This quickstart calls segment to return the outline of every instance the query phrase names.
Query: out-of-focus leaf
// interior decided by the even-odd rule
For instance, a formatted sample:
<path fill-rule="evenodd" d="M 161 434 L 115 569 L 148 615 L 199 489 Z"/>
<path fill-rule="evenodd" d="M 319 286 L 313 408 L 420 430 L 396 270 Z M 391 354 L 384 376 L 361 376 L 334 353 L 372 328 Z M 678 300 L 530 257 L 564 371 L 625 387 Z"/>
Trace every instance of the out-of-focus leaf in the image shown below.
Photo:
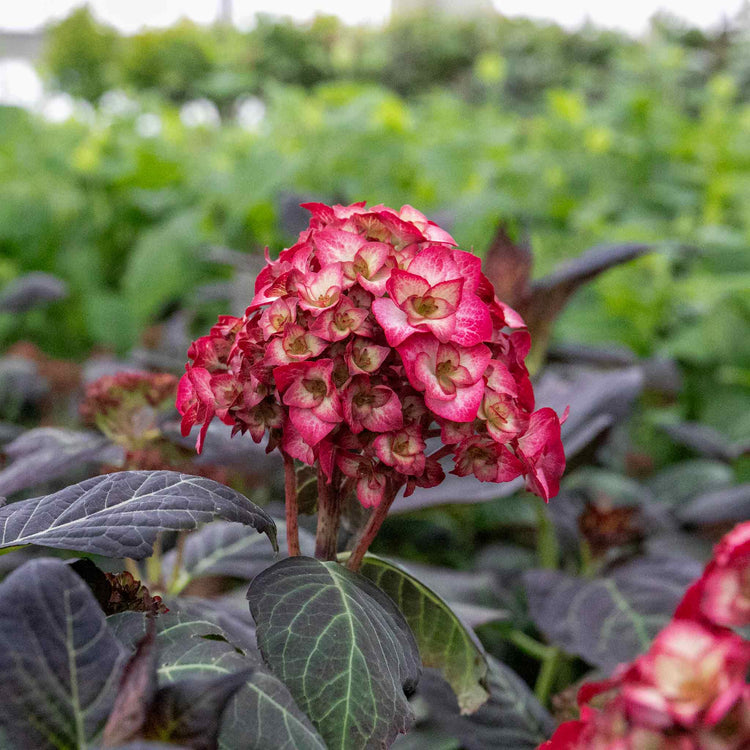
<path fill-rule="evenodd" d="M 123 670 L 114 703 L 103 732 L 102 746 L 107 748 L 116 747 L 142 736 L 157 689 L 155 637 L 156 628 L 154 618 L 147 619 L 147 632 L 138 644 Z"/>
<path fill-rule="evenodd" d="M 0 291 L 0 312 L 21 313 L 65 298 L 68 294 L 68 287 L 65 282 L 52 274 L 36 271 L 24 275 L 13 280 Z"/>
<path fill-rule="evenodd" d="M 546 369 L 535 389 L 538 407 L 550 406 L 560 415 L 569 405 L 570 414 L 561 431 L 562 439 L 568 461 L 603 435 L 626 414 L 642 389 L 643 377 L 641 369 L 636 367 L 615 370 L 599 371 L 588 368 L 554 367 Z M 393 507 L 391 513 L 408 512 L 426 507 L 450 503 L 477 503 L 505 497 L 523 488 L 523 481 L 519 479 L 504 484 L 482 483 L 472 476 L 458 477 L 448 474 L 443 482 L 437 487 L 426 489 L 417 488 L 413 494 L 405 499 L 401 493 Z M 451 468 L 449 459 L 443 459 L 444 467 Z M 434 446 L 439 447 L 439 440 Z"/>
<path fill-rule="evenodd" d="M 12 747 L 44 749 L 88 747 L 102 729 L 112 706 L 120 675 L 127 659 L 126 651 L 108 628 L 105 617 L 85 583 L 62 561 L 47 558 L 29 562 L 11 574 L 0 586 L 0 687 L 5 705 L 0 713 L 0 728 L 4 729 Z"/>
<path fill-rule="evenodd" d="M 197 263 L 196 256 L 200 235 L 197 229 L 197 217 L 191 213 L 183 213 L 163 224 L 142 233 L 136 245 L 128 257 L 128 264 L 123 279 L 123 287 L 133 315 L 140 323 L 144 323 L 168 302 L 181 298 L 190 288 L 195 278 Z"/>
<path fill-rule="evenodd" d="M 161 682 L 173 683 L 184 679 L 214 677 L 231 674 L 250 668 L 254 670 L 242 688 L 233 697 L 223 715 L 219 743 L 221 750 L 244 748 L 251 750 L 267 750 L 271 748 L 283 750 L 325 750 L 325 745 L 306 716 L 295 703 L 286 686 L 263 667 L 257 650 L 239 650 L 231 635 L 209 619 L 210 611 L 202 618 L 190 612 L 182 612 L 177 609 L 157 618 L 158 675 Z M 136 613 L 125 613 L 108 618 L 113 630 L 125 645 L 135 644 L 145 631 L 144 617 Z"/>
<path fill-rule="evenodd" d="M 746 521 L 750 516 L 750 482 L 741 485 L 703 494 L 676 509 L 676 515 L 683 524 L 700 525 Z"/>
<path fill-rule="evenodd" d="M 488 699 L 487 684 L 487 661 L 484 649 L 472 630 L 463 624 L 447 603 L 428 587 L 400 566 L 373 555 L 367 555 L 359 571 L 391 597 L 403 614 L 416 639 L 423 666 L 437 668 L 455 691 L 462 713 L 473 713 Z"/>
<path fill-rule="evenodd" d="M 155 539 L 160 531 L 191 529 L 216 518 L 240 522 L 266 534 L 275 546 L 275 527 L 272 519 L 261 509 L 239 493 L 209 479 L 167 471 L 125 471 L 92 478 L 50 495 L 19 502 L 0 509 L 0 548 L 31 544 L 74 550 L 113 557 L 145 558 L 152 553 Z"/>
<path fill-rule="evenodd" d="M 730 463 L 745 454 L 750 453 L 750 440 L 743 443 L 732 443 L 716 429 L 708 425 L 694 422 L 684 422 L 676 424 L 665 424 L 660 427 L 675 441 L 689 448 L 705 458 L 718 460 Z"/>
<path fill-rule="evenodd" d="M 148 738 L 178 742 L 194 750 L 217 750 L 222 716 L 233 696 L 246 685 L 254 671 L 254 667 L 216 677 L 201 677 L 182 679 L 159 689 L 149 709 L 143 735 Z"/>
<path fill-rule="evenodd" d="M 206 526 L 187 537 L 182 553 L 180 568 L 169 590 L 170 594 L 180 594 L 191 581 L 206 575 L 220 575 L 250 580 L 261 571 L 286 554 L 286 529 L 284 521 L 275 521 L 280 552 L 275 553 L 257 534 L 251 534 L 243 524 L 224 522 L 217 522 Z M 300 528 L 299 535 L 302 553 L 313 556 L 315 547 L 314 535 Z M 175 549 L 163 557 L 164 570 L 172 571 L 177 559 L 177 553 Z"/>
<path fill-rule="evenodd" d="M 509 237 L 507 225 L 500 223 L 483 259 L 483 270 L 485 274 L 492 283 L 499 298 L 514 308 L 524 304 L 530 291 L 530 283 L 533 260 L 531 250 L 527 243 L 517 244 Z"/>
<path fill-rule="evenodd" d="M 405 620 L 390 598 L 367 579 L 333 562 L 323 562 L 305 557 L 292 557 L 264 570 L 253 582 L 248 592 L 251 611 L 256 622 L 258 643 L 264 659 L 289 688 L 297 703 L 310 718 L 329 747 L 359 749 L 387 747 L 399 732 L 406 732 L 415 719 L 406 697 L 414 691 L 421 671 L 418 647 Z"/>
<path fill-rule="evenodd" d="M 36 362 L 23 356 L 11 355 L 0 358 L 0 416 L 7 419 L 17 419 L 21 414 L 24 407 L 36 404 L 49 393 L 50 388 L 47 379 L 40 373 Z"/>
<path fill-rule="evenodd" d="M 454 695 L 446 681 L 435 670 L 426 670 L 417 690 L 416 697 L 428 703 L 428 726 L 435 726 L 451 737 L 458 739 L 461 748 L 468 750 L 533 750 L 553 732 L 555 726 L 552 718 L 537 700 L 524 681 L 509 668 L 493 658 L 488 657 L 490 698 L 475 714 L 461 715 Z"/>
<path fill-rule="evenodd" d="M 691 498 L 703 494 L 727 488 L 733 483 L 733 470 L 723 462 L 713 461 L 706 459 L 695 459 L 688 461 L 684 461 L 669 466 L 650 478 L 646 484 L 650 491 L 652 496 L 661 503 L 666 503 L 676 508 Z"/>
<path fill-rule="evenodd" d="M 71 471 L 82 471 L 106 463 L 119 463 L 123 456 L 123 449 L 113 445 L 100 434 L 53 428 L 35 428 L 22 434 L 6 446 L 3 451 L 9 460 L 9 464 L 0 471 L 0 495 L 9 496 L 18 491 L 70 475 Z"/>
<path fill-rule="evenodd" d="M 254 443 L 248 436 L 231 438 L 231 427 L 214 421 L 208 429 L 202 453 L 195 459 L 197 463 L 230 466 L 247 469 L 267 478 L 275 476 L 283 476 L 281 461 L 277 451 L 267 454 L 265 448 L 265 440 L 259 444 Z M 194 450 L 198 429 L 194 429 L 190 436 L 184 437 L 180 434 L 179 421 L 169 421 L 160 426 L 165 437 L 176 444 Z"/>
<path fill-rule="evenodd" d="M 639 558 L 615 568 L 611 573 L 592 579 L 586 579 L 551 570 L 532 570 L 525 573 L 524 578 L 531 617 L 549 641 L 608 673 L 620 663 L 630 661 L 648 648 L 654 636 L 667 623 L 688 585 L 700 575 L 702 566 L 691 558 Z"/>

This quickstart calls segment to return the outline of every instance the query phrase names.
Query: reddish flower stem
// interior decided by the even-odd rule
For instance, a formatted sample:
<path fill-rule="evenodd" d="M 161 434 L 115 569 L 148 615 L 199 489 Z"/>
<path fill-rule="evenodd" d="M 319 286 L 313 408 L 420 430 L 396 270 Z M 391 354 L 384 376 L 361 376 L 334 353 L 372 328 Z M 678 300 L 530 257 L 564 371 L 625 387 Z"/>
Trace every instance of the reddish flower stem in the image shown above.
<path fill-rule="evenodd" d="M 297 488 L 296 475 L 293 458 L 284 452 L 282 452 L 284 462 L 285 476 L 285 491 L 286 525 L 287 545 L 289 556 L 300 556 L 300 551 L 298 529 L 298 517 Z"/>
<path fill-rule="evenodd" d="M 392 488 L 389 493 L 385 495 L 379 505 L 373 511 L 365 527 L 360 535 L 352 552 L 346 564 L 349 569 L 356 572 L 359 568 L 365 555 L 383 523 L 396 496 L 396 490 Z"/>
<path fill-rule="evenodd" d="M 319 470 L 318 477 L 318 520 L 316 534 L 316 544 L 315 557 L 322 560 L 336 560 L 338 535 L 341 512 L 340 494 L 333 483 L 329 484 L 323 472 Z"/>

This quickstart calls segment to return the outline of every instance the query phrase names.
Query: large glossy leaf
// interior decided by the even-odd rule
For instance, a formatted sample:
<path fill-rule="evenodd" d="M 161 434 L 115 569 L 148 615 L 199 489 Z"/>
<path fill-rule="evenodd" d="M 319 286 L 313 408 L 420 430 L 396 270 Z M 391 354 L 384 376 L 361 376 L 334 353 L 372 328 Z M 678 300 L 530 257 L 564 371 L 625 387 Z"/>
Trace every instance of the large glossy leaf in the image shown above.
<path fill-rule="evenodd" d="M 206 526 L 189 536 L 184 545 L 179 568 L 170 589 L 170 594 L 180 594 L 192 580 L 209 575 L 220 575 L 250 580 L 262 570 L 286 554 L 286 529 L 283 521 L 275 521 L 280 551 L 276 553 L 256 534 L 251 534 L 243 524 L 227 522 L 217 522 Z M 300 528 L 299 535 L 302 552 L 310 555 L 314 554 L 315 540 L 310 533 Z M 171 572 L 177 560 L 176 551 L 164 556 L 164 569 Z"/>
<path fill-rule="evenodd" d="M 114 557 L 144 558 L 151 554 L 156 536 L 160 531 L 191 529 L 216 518 L 240 522 L 267 534 L 275 545 L 275 528 L 271 517 L 239 493 L 209 479 L 167 471 L 125 471 L 92 478 L 50 495 L 19 502 L 0 509 L 0 548 L 31 544 L 80 551 Z"/>
<path fill-rule="evenodd" d="M 323 562 L 305 557 L 295 557 L 283 561 L 264 571 L 253 582 L 248 593 L 251 611 L 256 622 L 258 643 L 264 659 L 289 688 L 297 703 L 313 721 L 329 748 L 360 750 L 385 747 L 401 732 L 407 731 L 414 718 L 406 697 L 415 689 L 421 671 L 417 644 L 403 617 L 392 601 L 370 581 L 334 562 Z"/>
<path fill-rule="evenodd" d="M 611 573 L 594 579 L 574 577 L 558 571 L 546 570 L 527 571 L 524 577 L 531 616 L 537 626 L 550 641 L 569 653 L 577 655 L 606 672 L 610 672 L 620 663 L 630 661 L 648 648 L 654 636 L 669 620 L 688 585 L 701 574 L 702 566 L 692 558 L 641 558 L 615 568 Z"/>
<path fill-rule="evenodd" d="M 413 747 L 426 749 L 440 746 L 437 739 L 453 738 L 456 744 L 452 746 L 470 750 L 534 750 L 544 740 L 550 736 L 554 728 L 554 720 L 537 700 L 525 682 L 509 668 L 489 656 L 489 699 L 475 714 L 461 716 L 454 694 L 443 678 L 434 670 L 426 670 L 417 691 L 417 697 L 427 704 L 427 715 L 418 730 L 417 735 L 426 732 L 427 742 L 420 744 L 416 742 Z M 401 750 L 402 742 L 398 741 L 393 748 Z"/>
<path fill-rule="evenodd" d="M 471 629 L 465 626 L 444 600 L 399 565 L 372 555 L 367 555 L 359 571 L 388 594 L 400 609 L 416 638 L 423 666 L 437 668 L 449 683 L 456 694 L 462 713 L 474 713 L 487 699 L 487 662 L 483 647 Z"/>
<path fill-rule="evenodd" d="M 9 576 L 0 586 L 0 690 L 3 697 L 3 707 L 0 711 L 0 731 L 4 729 L 12 747 L 23 748 L 68 750 L 87 747 L 102 729 L 112 706 L 120 675 L 127 658 L 127 652 L 109 629 L 104 615 L 85 583 L 62 560 L 42 559 L 27 563 Z"/>
<path fill-rule="evenodd" d="M 325 745 L 305 715 L 295 703 L 287 687 L 263 666 L 258 653 L 246 647 L 246 643 L 235 640 L 231 631 L 226 631 L 207 616 L 199 617 L 194 611 L 179 611 L 179 602 L 176 609 L 157 618 L 157 668 L 160 684 L 188 679 L 226 676 L 250 668 L 254 670 L 243 686 L 231 700 L 223 713 L 219 742 L 220 750 L 267 750 L 271 748 L 282 750 L 325 750 Z M 124 644 L 132 647 L 145 632 L 145 620 L 141 614 L 128 612 L 108 618 L 113 630 Z"/>

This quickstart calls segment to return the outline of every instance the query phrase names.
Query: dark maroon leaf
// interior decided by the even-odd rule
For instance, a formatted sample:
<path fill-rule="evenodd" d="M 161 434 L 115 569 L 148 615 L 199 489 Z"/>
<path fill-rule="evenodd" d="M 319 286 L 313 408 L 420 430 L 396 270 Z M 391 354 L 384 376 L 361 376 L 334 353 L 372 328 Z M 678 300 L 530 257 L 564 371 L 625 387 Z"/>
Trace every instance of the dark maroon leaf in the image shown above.
<path fill-rule="evenodd" d="M 531 250 L 527 243 L 517 244 L 509 236 L 507 226 L 501 222 L 483 260 L 483 270 L 485 274 L 492 283 L 499 298 L 514 308 L 522 306 L 526 301 L 530 292 L 530 283 L 533 260 Z"/>
<path fill-rule="evenodd" d="M 125 743 L 142 737 L 157 690 L 157 664 L 155 640 L 156 628 L 154 618 L 149 616 L 146 621 L 148 625 L 146 634 L 140 641 L 124 669 L 112 709 L 104 729 L 102 743 L 102 747 L 113 748 Z"/>

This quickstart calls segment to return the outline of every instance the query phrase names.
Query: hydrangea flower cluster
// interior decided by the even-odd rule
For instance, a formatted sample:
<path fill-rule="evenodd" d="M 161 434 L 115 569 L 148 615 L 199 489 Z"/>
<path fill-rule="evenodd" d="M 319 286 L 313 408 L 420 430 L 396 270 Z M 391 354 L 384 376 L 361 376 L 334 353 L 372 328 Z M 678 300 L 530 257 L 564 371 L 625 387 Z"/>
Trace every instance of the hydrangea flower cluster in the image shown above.
<path fill-rule="evenodd" d="M 189 349 L 190 362 L 179 385 L 177 402 L 184 435 L 196 424 L 202 425 L 196 448 L 200 452 L 208 426 L 214 416 L 258 442 L 268 433 L 270 447 L 312 466 L 317 463 L 328 484 L 352 486 L 363 506 L 376 506 L 405 484 L 407 494 L 417 487 L 434 487 L 445 478 L 439 459 L 451 454 L 454 475 L 475 475 L 480 481 L 505 482 L 524 474 L 529 489 L 547 500 L 556 493 L 565 463 L 557 414 L 548 407 L 534 411 L 534 394 L 524 362 L 531 342 L 521 317 L 496 297 L 477 256 L 459 249 L 451 236 L 409 205 L 396 210 L 359 203 L 349 206 L 305 205 L 313 217 L 295 244 L 267 263 L 257 278 L 254 297 L 242 318 L 225 316 Z M 443 447 L 427 456 L 426 439 L 440 436 Z"/>
<path fill-rule="evenodd" d="M 749 522 L 738 526 L 721 541 L 701 578 L 688 589 L 671 622 L 656 637 L 649 651 L 629 665 L 622 665 L 610 680 L 582 685 L 578 695 L 582 719 L 563 723 L 549 742 L 541 744 L 540 750 L 727 750 L 739 750 L 750 747 L 750 686 L 746 683 L 750 662 L 750 643 L 729 627 L 750 627 L 750 526 Z M 598 709 L 591 706 L 592 702 L 602 704 Z"/>

